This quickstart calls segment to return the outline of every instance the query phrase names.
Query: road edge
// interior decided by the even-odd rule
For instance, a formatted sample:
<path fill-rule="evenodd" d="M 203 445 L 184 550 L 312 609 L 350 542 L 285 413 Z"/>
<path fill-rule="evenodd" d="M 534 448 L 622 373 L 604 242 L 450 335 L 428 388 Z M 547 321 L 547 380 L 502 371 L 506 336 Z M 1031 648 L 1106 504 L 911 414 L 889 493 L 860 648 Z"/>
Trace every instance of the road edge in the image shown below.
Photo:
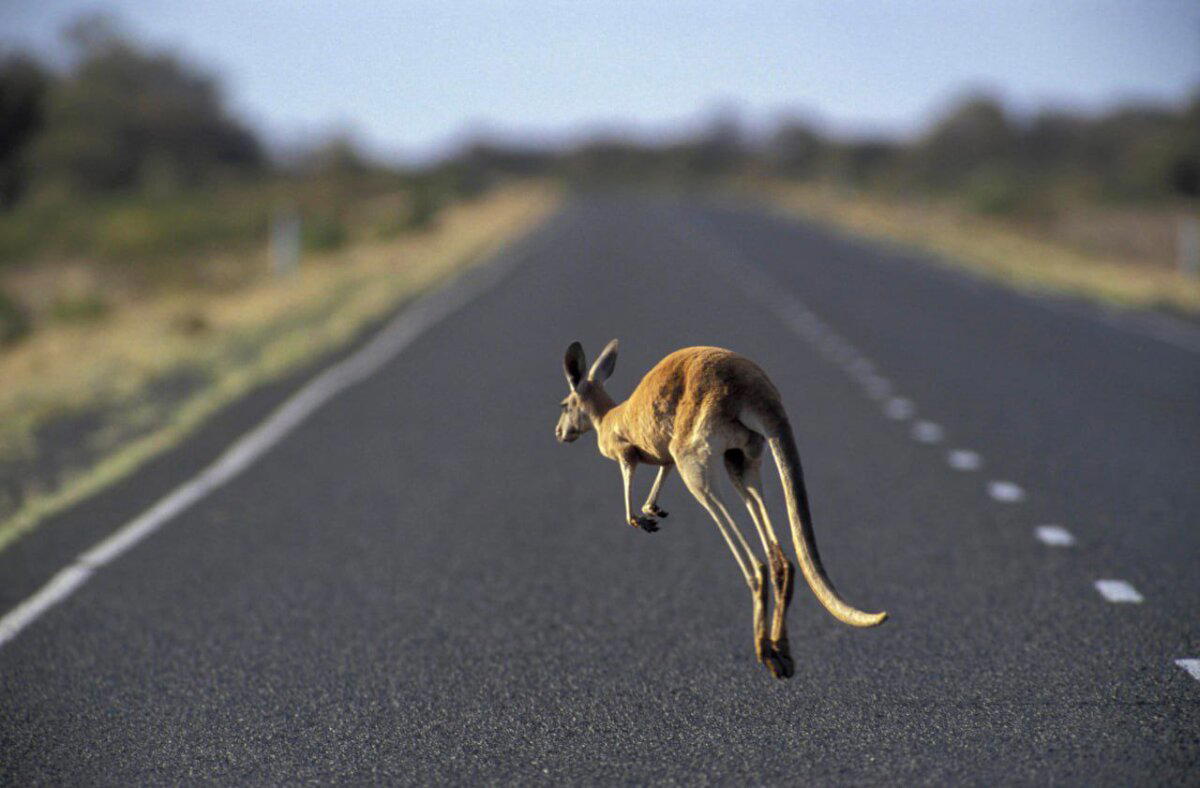
<path fill-rule="evenodd" d="M 134 517 L 111 529 L 104 537 L 49 577 L 36 591 L 0 617 L 0 649 L 43 614 L 67 598 L 103 566 L 115 560 L 212 491 L 233 480 L 338 395 L 375 374 L 421 336 L 503 281 L 541 245 L 560 231 L 566 207 L 561 206 L 542 221 L 503 246 L 484 263 L 468 267 L 441 284 L 401 305 L 382 325 L 366 331 L 358 340 L 315 366 L 318 371 L 273 407 L 268 415 L 221 450 L 217 457 L 165 493 L 150 497 L 154 502 Z M 98 492 L 55 516 L 63 516 L 94 502 L 112 487 Z M 165 454 L 182 451 L 189 444 L 186 440 Z M 237 400 L 226 407 L 234 410 L 242 400 Z"/>

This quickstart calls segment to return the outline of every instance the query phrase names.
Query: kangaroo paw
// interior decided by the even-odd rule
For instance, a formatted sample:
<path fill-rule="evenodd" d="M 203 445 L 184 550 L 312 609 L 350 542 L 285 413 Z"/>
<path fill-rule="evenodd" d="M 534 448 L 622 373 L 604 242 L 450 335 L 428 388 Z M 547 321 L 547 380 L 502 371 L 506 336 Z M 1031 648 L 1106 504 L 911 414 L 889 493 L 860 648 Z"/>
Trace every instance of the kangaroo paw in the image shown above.
<path fill-rule="evenodd" d="M 772 652 L 767 657 L 763 662 L 774 678 L 781 680 L 785 680 L 791 677 L 792 673 L 790 662 L 781 661 L 778 655 Z"/>
<path fill-rule="evenodd" d="M 777 679 L 786 679 L 794 676 L 794 662 L 790 655 L 788 640 L 772 641 L 770 652 L 771 656 L 768 667 Z"/>
<path fill-rule="evenodd" d="M 658 530 L 657 520 L 650 517 L 639 517 L 635 516 L 630 518 L 627 523 L 631 526 L 652 533 Z"/>
<path fill-rule="evenodd" d="M 652 504 L 643 507 L 642 511 L 646 515 L 658 518 L 667 518 L 669 513 L 661 509 L 656 504 Z"/>

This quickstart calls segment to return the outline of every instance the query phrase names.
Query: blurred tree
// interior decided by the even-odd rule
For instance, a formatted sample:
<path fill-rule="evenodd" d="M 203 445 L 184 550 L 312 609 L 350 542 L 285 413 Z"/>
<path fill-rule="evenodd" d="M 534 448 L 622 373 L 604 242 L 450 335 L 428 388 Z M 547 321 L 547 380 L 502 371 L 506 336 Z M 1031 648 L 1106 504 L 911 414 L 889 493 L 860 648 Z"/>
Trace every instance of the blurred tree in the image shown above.
<path fill-rule="evenodd" d="M 838 180 L 844 185 L 856 187 L 877 185 L 898 166 L 902 150 L 900 145 L 890 140 L 878 138 L 842 143 L 832 147 L 831 170 Z"/>
<path fill-rule="evenodd" d="M 774 169 L 787 177 L 810 178 L 818 175 L 828 155 L 828 144 L 812 127 L 792 117 L 781 122 L 767 144 L 766 154 Z"/>
<path fill-rule="evenodd" d="M 1083 143 L 1084 164 L 1100 183 L 1102 197 L 1114 200 L 1132 200 L 1160 198 L 1171 194 L 1174 171 L 1182 164 L 1185 171 L 1191 146 L 1194 156 L 1196 131 L 1189 133 L 1186 127 L 1186 113 L 1176 113 L 1167 108 L 1148 105 L 1127 105 L 1094 120 L 1088 125 Z M 1194 140 L 1189 147 L 1188 137 Z"/>
<path fill-rule="evenodd" d="M 25 188 L 29 175 L 28 157 L 30 143 L 43 124 L 46 92 L 50 81 L 47 72 L 33 59 L 21 53 L 0 58 L 0 208 L 9 208 L 19 199 Z"/>
<path fill-rule="evenodd" d="M 1021 135 L 1019 153 L 1024 165 L 1045 173 L 1079 167 L 1082 162 L 1082 153 L 1087 133 L 1088 121 L 1076 115 L 1058 110 L 1047 110 L 1038 113 Z"/>
<path fill-rule="evenodd" d="M 561 169 L 571 181 L 586 183 L 609 183 L 620 181 L 651 179 L 660 176 L 666 165 L 668 155 L 664 150 L 647 148 L 617 136 L 607 136 L 592 139 L 567 152 L 559 157 Z"/>
<path fill-rule="evenodd" d="M 1177 195 L 1195 200 L 1200 198 L 1200 91 L 1196 91 L 1182 114 L 1172 147 L 1173 151 L 1169 165 L 1168 176 L 1170 188 Z"/>
<path fill-rule="evenodd" d="M 225 114 L 215 82 L 169 54 L 144 52 L 119 34 L 106 16 L 90 16 L 81 19 L 65 33 L 79 57 L 73 70 L 49 90 L 44 129 L 33 151 L 40 180 L 53 187 L 94 192 L 139 189 L 166 191 L 191 187 L 234 173 L 259 170 L 265 161 L 255 136 Z"/>
<path fill-rule="evenodd" d="M 966 182 L 977 168 L 1001 165 L 1012 160 L 1017 146 L 1017 133 L 998 101 L 988 95 L 974 95 L 966 98 L 955 105 L 914 148 L 912 162 L 913 173 L 919 182 L 935 188 L 952 188 Z"/>
<path fill-rule="evenodd" d="M 490 142 L 484 139 L 476 139 L 464 146 L 457 159 L 466 165 L 487 173 L 508 175 L 529 176 L 537 175 L 544 172 L 551 158 L 551 154 L 541 148 L 525 145 L 506 144 Z"/>
<path fill-rule="evenodd" d="M 544 148 L 489 140 L 483 136 L 475 136 L 460 147 L 454 156 L 431 169 L 428 174 L 439 190 L 449 197 L 470 200 L 481 196 L 497 182 L 509 177 L 533 177 L 546 174 L 554 161 L 554 154 Z"/>
<path fill-rule="evenodd" d="M 704 177 L 729 173 L 745 163 L 749 155 L 741 119 L 736 109 L 731 106 L 722 106 L 713 111 L 700 134 L 677 147 L 677 151 L 688 174 Z"/>
<path fill-rule="evenodd" d="M 405 229 L 418 231 L 428 229 L 434 225 L 441 206 L 434 189 L 427 179 L 418 179 L 413 185 L 410 197 L 411 201 L 405 223 Z"/>
<path fill-rule="evenodd" d="M 354 141 L 349 135 L 339 133 L 316 147 L 301 154 L 297 166 L 298 171 L 307 174 L 341 176 L 360 176 L 370 171 L 372 167 L 362 154 Z"/>

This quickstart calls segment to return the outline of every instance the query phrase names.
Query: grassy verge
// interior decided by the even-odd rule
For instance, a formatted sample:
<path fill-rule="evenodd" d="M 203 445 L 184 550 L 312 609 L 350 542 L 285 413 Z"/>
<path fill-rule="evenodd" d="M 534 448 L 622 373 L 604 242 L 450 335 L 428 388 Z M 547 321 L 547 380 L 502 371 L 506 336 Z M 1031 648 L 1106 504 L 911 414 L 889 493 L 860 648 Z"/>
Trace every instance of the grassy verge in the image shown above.
<path fill-rule="evenodd" d="M 235 289 L 167 292 L 126 303 L 98 323 L 61 322 L 43 328 L 0 356 L 0 460 L 14 462 L 36 461 L 40 432 L 46 425 L 74 418 L 87 426 L 78 437 L 93 448 L 83 466 L 65 468 L 50 485 L 42 481 L 20 491 L 19 501 L 0 524 L 0 549 L 44 519 L 132 472 L 148 459 L 175 444 L 217 410 L 253 388 L 346 343 L 362 329 L 414 295 L 431 288 L 465 266 L 479 260 L 545 216 L 557 201 L 554 190 L 544 186 L 524 186 L 498 191 L 484 199 L 446 209 L 432 228 L 392 240 L 363 242 L 336 252 L 306 257 L 297 273 L 283 278 L 264 277 Z M 170 407 L 156 403 L 165 381 L 188 381 L 184 392 L 168 398 Z M 255 266 L 267 270 L 264 252 Z"/>
<path fill-rule="evenodd" d="M 850 194 L 827 186 L 774 183 L 754 185 L 755 193 L 764 194 L 785 213 L 810 218 L 872 239 L 896 242 L 928 252 L 945 264 L 961 267 L 1021 289 L 1080 297 L 1118 307 L 1159 309 L 1195 317 L 1200 315 L 1200 281 L 1189 279 L 1170 266 L 1133 255 L 1087 250 L 1037 234 L 1011 222 L 954 209 L 943 204 L 899 201 L 865 194 Z"/>

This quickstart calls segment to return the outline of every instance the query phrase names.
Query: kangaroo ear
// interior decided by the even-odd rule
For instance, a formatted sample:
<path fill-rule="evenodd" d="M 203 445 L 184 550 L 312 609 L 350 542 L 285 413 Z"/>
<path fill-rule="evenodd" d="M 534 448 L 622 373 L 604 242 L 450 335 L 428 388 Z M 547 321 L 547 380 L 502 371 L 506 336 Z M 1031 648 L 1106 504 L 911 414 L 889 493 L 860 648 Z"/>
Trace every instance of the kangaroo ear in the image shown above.
<path fill-rule="evenodd" d="M 597 382 L 602 382 L 612 375 L 615 369 L 618 347 L 618 340 L 613 338 L 605 347 L 598 357 L 590 370 L 588 379 Z"/>
<path fill-rule="evenodd" d="M 586 366 L 585 356 L 581 343 L 576 341 L 569 346 L 566 352 L 564 362 L 564 370 L 570 387 L 573 391 L 584 378 Z"/>

